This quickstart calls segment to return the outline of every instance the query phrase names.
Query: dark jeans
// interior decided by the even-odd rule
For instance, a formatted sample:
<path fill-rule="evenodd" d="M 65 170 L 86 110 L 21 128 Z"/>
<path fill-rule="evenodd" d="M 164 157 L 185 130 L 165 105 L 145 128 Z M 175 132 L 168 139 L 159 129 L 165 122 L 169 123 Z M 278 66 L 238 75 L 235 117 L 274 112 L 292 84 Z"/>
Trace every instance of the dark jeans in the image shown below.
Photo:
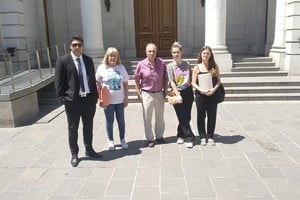
<path fill-rule="evenodd" d="M 78 137 L 78 129 L 80 118 L 81 116 L 83 127 L 83 138 L 86 151 L 92 151 L 93 149 L 92 143 L 93 135 L 93 120 L 96 109 L 96 105 L 93 97 L 91 95 L 84 98 L 80 98 L 79 100 L 75 102 L 67 101 L 65 103 L 65 108 L 67 117 L 68 125 L 68 133 L 69 145 L 72 156 L 74 154 L 78 154 L 79 150 L 78 143 L 77 145 Z"/>
<path fill-rule="evenodd" d="M 122 104 L 111 104 L 104 109 L 104 111 L 106 119 L 106 129 L 109 140 L 114 140 L 113 135 L 113 128 L 114 118 L 114 114 L 116 114 L 116 117 L 119 129 L 119 135 L 120 139 L 124 139 L 125 132 L 125 128 L 124 109 L 124 103 L 120 103 Z"/>
<path fill-rule="evenodd" d="M 177 129 L 177 137 L 185 138 L 185 140 L 189 142 L 194 140 L 195 137 L 193 132 L 192 131 L 190 126 L 191 114 L 192 105 L 194 100 L 193 91 L 191 86 L 184 90 L 180 91 L 183 101 L 183 103 L 174 105 L 175 110 L 179 123 Z"/>
<path fill-rule="evenodd" d="M 196 93 L 195 99 L 197 111 L 197 125 L 200 138 L 200 139 L 205 138 L 213 138 L 215 129 L 217 113 L 217 104 L 213 96 L 207 97 L 207 96 Z M 206 115 L 207 117 L 207 133 L 205 123 Z"/>

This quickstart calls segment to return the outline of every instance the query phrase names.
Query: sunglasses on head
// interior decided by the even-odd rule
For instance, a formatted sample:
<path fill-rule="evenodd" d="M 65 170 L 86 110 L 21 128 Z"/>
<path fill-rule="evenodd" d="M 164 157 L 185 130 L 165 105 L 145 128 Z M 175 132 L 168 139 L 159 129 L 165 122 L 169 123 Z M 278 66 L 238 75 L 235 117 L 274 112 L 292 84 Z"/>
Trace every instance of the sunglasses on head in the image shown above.
<path fill-rule="evenodd" d="M 79 48 L 83 46 L 83 43 L 74 43 L 70 45 L 73 47 L 79 47 Z"/>

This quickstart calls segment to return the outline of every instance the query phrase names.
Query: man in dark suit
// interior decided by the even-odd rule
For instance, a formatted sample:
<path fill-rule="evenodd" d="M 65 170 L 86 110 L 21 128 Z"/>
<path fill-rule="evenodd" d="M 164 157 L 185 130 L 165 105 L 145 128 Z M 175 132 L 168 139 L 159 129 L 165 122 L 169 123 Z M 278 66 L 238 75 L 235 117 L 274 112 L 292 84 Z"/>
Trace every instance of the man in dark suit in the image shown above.
<path fill-rule="evenodd" d="M 98 96 L 96 85 L 94 65 L 92 58 L 89 57 L 83 53 L 84 44 L 83 39 L 79 36 L 73 36 L 70 40 L 70 46 L 71 52 L 68 54 L 59 58 L 56 63 L 55 76 L 55 86 L 59 99 L 64 103 L 68 122 L 68 133 L 69 145 L 72 156 L 71 161 L 71 166 L 76 167 L 79 163 L 78 155 L 79 149 L 77 142 L 78 138 L 78 129 L 80 118 L 82 119 L 83 129 L 83 137 L 86 156 L 98 158 L 103 156 L 97 153 L 96 153 L 92 146 L 93 132 L 93 120 L 96 109 L 96 104 Z"/>

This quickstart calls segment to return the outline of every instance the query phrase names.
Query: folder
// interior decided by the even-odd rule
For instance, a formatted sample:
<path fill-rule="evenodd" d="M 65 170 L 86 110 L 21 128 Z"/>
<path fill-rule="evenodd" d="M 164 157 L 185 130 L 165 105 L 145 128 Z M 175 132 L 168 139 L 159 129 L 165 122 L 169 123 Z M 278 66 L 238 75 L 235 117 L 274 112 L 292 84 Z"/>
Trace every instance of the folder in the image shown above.
<path fill-rule="evenodd" d="M 99 92 L 99 97 L 101 98 L 99 98 L 101 101 L 103 105 L 104 106 L 108 106 L 110 103 L 110 92 L 108 88 L 106 87 L 102 87 Z"/>
<path fill-rule="evenodd" d="M 205 90 L 212 89 L 213 87 L 212 81 L 212 77 L 211 73 L 201 73 L 203 74 L 199 74 L 198 77 L 198 84 L 201 89 Z"/>

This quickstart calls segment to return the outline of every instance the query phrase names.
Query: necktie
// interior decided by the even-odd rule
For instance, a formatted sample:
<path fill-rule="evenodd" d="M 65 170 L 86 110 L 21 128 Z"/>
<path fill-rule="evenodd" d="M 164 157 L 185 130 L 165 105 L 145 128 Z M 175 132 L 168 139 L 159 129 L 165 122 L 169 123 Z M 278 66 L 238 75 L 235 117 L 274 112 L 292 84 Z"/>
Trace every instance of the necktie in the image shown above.
<path fill-rule="evenodd" d="M 80 85 L 82 92 L 85 92 L 84 81 L 83 81 L 82 66 L 80 60 L 80 58 L 76 58 L 76 60 L 78 64 L 78 73 L 79 77 Z"/>

